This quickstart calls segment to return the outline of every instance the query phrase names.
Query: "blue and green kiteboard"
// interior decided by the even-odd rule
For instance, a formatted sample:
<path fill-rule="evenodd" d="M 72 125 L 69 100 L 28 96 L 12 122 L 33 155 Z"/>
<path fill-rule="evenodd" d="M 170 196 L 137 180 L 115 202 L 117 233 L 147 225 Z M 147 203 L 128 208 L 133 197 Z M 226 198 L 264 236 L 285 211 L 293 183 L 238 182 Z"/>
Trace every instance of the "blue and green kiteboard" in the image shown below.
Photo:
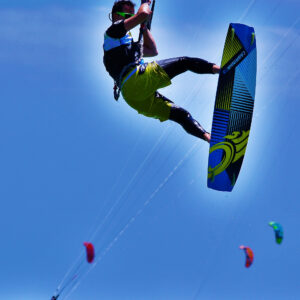
<path fill-rule="evenodd" d="M 225 191 L 232 191 L 238 177 L 242 164 L 248 141 L 253 113 L 255 94 L 257 61 L 255 32 L 253 28 L 242 24 L 235 24 L 231 23 L 228 30 L 224 48 L 216 96 L 212 127 L 208 167 L 208 187 L 216 190 Z"/>

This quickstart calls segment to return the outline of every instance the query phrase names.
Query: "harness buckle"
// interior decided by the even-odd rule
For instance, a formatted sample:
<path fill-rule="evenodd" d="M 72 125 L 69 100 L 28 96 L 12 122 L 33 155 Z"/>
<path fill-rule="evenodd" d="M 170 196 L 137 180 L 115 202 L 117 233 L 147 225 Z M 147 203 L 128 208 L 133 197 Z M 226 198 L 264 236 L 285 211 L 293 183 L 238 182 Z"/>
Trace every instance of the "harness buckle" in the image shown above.
<path fill-rule="evenodd" d="M 117 102 L 120 96 L 120 89 L 117 85 L 115 81 L 113 89 L 114 91 L 114 98 Z"/>

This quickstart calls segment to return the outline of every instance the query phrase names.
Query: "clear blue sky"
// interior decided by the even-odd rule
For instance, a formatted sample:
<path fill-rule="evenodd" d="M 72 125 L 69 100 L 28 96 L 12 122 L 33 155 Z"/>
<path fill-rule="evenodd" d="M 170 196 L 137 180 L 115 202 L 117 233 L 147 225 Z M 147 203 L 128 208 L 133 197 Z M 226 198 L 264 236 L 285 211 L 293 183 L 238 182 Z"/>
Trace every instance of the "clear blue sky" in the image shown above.
<path fill-rule="evenodd" d="M 152 30 L 159 49 L 158 59 L 184 55 L 197 56 L 219 64 L 229 22 L 239 22 L 254 26 L 257 35 L 258 67 L 256 101 L 252 129 L 242 170 L 233 193 L 223 193 L 206 189 L 208 145 L 186 134 L 178 125 L 146 118 L 136 113 L 121 98 L 117 104 L 112 97 L 112 81 L 106 73 L 102 61 L 102 35 L 110 23 L 107 17 L 113 1 L 74 1 L 0 0 L 0 58 L 1 68 L 0 153 L 1 211 L 0 300 L 34 300 L 49 299 L 78 256 L 83 253 L 83 242 L 93 237 L 98 261 L 68 299 L 77 300 L 133 300 L 260 299 L 300 299 L 299 277 L 300 253 L 299 149 L 300 39 L 299 0 L 263 0 L 193 1 L 157 1 Z M 188 110 L 206 129 L 210 131 L 217 80 L 216 76 L 187 73 L 173 80 L 173 85 L 160 92 Z M 278 247 L 268 221 L 280 221 L 286 234 L 283 243 Z M 245 258 L 239 244 L 250 245 L 256 258 L 250 270 L 244 267 Z"/>

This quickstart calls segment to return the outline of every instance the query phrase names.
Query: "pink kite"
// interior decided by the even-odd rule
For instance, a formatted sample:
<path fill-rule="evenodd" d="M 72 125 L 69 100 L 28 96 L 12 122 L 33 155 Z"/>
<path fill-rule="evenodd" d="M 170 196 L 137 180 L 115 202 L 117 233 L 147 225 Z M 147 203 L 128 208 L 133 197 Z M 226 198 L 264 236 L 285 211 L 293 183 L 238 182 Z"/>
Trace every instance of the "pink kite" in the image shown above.
<path fill-rule="evenodd" d="M 246 259 L 245 267 L 248 268 L 252 265 L 254 257 L 254 254 L 251 248 L 246 246 L 241 245 L 239 248 L 240 248 L 240 249 L 245 251 Z"/>

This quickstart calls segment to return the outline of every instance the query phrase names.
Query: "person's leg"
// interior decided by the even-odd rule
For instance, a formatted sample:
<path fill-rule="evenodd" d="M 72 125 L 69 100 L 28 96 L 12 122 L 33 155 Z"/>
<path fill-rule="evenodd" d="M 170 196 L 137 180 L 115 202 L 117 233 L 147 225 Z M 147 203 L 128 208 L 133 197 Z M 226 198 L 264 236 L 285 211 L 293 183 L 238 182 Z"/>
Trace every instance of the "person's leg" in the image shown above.
<path fill-rule="evenodd" d="M 168 59 L 162 60 L 157 61 L 157 64 L 164 69 L 164 70 L 168 75 L 170 79 L 171 79 L 180 74 L 186 71 L 191 71 L 200 74 L 212 74 L 219 73 L 220 68 L 216 65 L 212 63 L 210 63 L 202 59 L 183 56 L 183 57 L 172 58 Z"/>
<path fill-rule="evenodd" d="M 175 105 L 172 101 L 160 94 L 160 93 L 156 92 L 156 98 L 160 98 L 170 106 L 170 113 L 169 120 L 173 121 L 179 124 L 184 128 L 186 132 L 194 136 L 202 139 L 208 142 L 210 142 L 210 135 L 199 123 L 199 122 L 194 119 L 193 118 L 189 112 L 184 109 L 180 107 Z"/>
<path fill-rule="evenodd" d="M 210 134 L 202 127 L 198 121 L 194 119 L 188 111 L 182 108 L 175 105 L 172 105 L 171 109 L 170 114 L 169 120 L 175 121 L 183 127 L 187 133 L 202 139 L 208 142 L 210 142 Z"/>

